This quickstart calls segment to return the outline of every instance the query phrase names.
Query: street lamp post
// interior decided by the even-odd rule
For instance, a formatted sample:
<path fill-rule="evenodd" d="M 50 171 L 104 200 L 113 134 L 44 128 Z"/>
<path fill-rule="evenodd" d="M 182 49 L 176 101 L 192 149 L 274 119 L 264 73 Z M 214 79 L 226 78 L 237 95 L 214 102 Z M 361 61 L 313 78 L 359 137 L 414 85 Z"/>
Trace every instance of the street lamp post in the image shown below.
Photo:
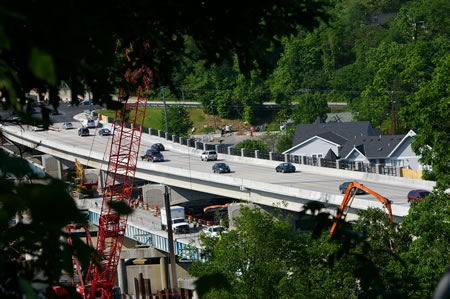
<path fill-rule="evenodd" d="M 168 128 L 167 113 L 165 98 L 165 91 L 169 90 L 168 89 L 166 86 L 162 86 L 161 89 L 163 101 L 164 112 L 165 126 L 165 132 L 167 133 L 169 132 Z"/>

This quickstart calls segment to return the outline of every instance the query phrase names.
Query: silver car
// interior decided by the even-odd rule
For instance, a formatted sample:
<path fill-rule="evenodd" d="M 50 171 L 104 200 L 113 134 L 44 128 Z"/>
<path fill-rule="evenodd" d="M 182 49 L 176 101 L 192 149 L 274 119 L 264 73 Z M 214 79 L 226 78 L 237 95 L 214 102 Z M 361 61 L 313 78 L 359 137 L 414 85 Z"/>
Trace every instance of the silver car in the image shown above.
<path fill-rule="evenodd" d="M 64 122 L 63 125 L 63 129 L 67 130 L 68 129 L 73 129 L 73 124 L 70 122 Z"/>

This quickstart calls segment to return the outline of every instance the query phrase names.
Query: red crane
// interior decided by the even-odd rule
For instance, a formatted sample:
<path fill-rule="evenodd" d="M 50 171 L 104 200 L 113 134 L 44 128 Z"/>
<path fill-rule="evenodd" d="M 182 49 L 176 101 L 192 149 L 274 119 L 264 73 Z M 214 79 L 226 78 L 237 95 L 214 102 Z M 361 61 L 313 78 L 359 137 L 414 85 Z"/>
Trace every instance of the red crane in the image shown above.
<path fill-rule="evenodd" d="M 138 157 L 151 76 L 151 71 L 142 65 L 138 70 L 128 70 L 125 75 L 126 82 L 137 84 L 137 100 L 132 103 L 128 102 L 129 95 L 123 88 L 119 92 L 119 99 L 126 99 L 122 111 L 116 111 L 115 118 L 112 124 L 111 144 L 102 205 L 99 220 L 99 227 L 96 248 L 101 259 L 91 263 L 84 282 L 77 286 L 77 291 L 85 298 L 111 298 L 117 267 L 119 260 L 127 223 L 127 216 L 120 215 L 110 207 L 109 202 L 121 201 L 129 205 L 132 191 Z M 125 56 L 130 63 L 129 53 L 133 50 L 127 49 Z M 133 119 L 127 119 L 130 114 Z M 76 265 L 79 273 L 79 266 Z"/>

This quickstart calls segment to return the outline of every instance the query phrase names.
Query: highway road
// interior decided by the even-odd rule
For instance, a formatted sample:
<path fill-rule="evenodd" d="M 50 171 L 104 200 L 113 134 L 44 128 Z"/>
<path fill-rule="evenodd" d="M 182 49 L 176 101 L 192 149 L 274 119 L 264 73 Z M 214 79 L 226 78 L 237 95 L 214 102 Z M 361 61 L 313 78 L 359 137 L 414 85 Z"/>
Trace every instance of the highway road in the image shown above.
<path fill-rule="evenodd" d="M 211 168 L 214 162 L 203 162 L 198 155 L 189 154 L 186 147 L 186 151 L 170 147 L 172 142 L 165 142 L 160 138 L 143 134 L 140 151 L 140 155 L 143 155 L 148 148 L 154 143 L 161 142 L 166 145 L 167 151 L 163 152 L 166 161 L 153 164 L 157 167 L 158 164 L 195 171 L 210 173 L 211 178 L 215 176 L 243 178 L 249 180 L 269 183 L 282 186 L 286 186 L 322 192 L 330 194 L 340 194 L 338 187 L 340 183 L 352 180 L 348 177 L 342 176 L 341 177 L 322 175 L 298 171 L 294 173 L 276 173 L 273 167 L 239 163 L 227 160 L 227 155 L 219 155 L 219 161 L 224 161 L 230 166 L 232 173 L 228 174 L 214 174 Z M 94 136 L 93 134 L 95 129 L 90 129 L 91 135 L 87 137 L 78 137 L 77 130 L 82 124 L 74 121 L 75 130 L 62 130 L 62 123 L 56 123 L 53 129 L 48 131 L 32 132 L 30 133 L 36 136 L 73 147 L 74 152 L 81 149 L 89 150 L 95 138 L 95 143 L 91 150 L 103 154 L 110 138 L 103 136 Z M 408 206 L 406 194 L 415 187 L 409 187 L 378 183 L 367 181 L 358 181 L 366 186 L 389 199 L 396 205 Z M 374 197 L 370 195 L 358 195 L 357 198 L 376 201 Z M 154 163 L 144 161 L 140 163 Z"/>

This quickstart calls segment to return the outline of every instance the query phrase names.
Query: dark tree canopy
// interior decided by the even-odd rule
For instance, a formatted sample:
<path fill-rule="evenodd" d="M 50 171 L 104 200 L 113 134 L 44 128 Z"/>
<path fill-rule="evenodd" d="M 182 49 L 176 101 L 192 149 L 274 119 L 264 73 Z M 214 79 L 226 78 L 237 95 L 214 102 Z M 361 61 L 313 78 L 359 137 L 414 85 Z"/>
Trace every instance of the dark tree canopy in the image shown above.
<path fill-rule="evenodd" d="M 84 94 L 83 89 L 89 86 L 97 103 L 107 103 L 118 86 L 123 86 L 124 68 L 137 68 L 132 63 L 144 64 L 153 71 L 152 85 L 156 87 L 167 84 L 175 91 L 171 78 L 183 56 L 193 56 L 185 50 L 185 40 L 187 36 L 191 37 L 198 50 L 193 58 L 206 60 L 208 64 L 217 63 L 237 55 L 240 69 L 247 76 L 252 69 L 259 68 L 265 73 L 273 66 L 273 48 L 279 44 L 281 36 L 295 33 L 299 25 L 309 28 L 316 26 L 321 18 L 325 18 L 324 1 L 238 1 L 142 1 L 62 1 L 58 2 L 42 1 L 19 1 L 5 2 L 0 9 L 0 35 L 2 42 L 0 46 L 0 61 L 3 66 L 0 74 L 2 95 L 8 99 L 5 105 L 14 104 L 16 98 L 24 99 L 27 92 L 36 87 L 41 92 L 51 89 L 50 100 L 57 103 L 57 89 L 64 81 L 77 95 Z M 123 48 L 133 43 L 133 52 L 129 55 L 139 59 L 124 64 L 124 59 L 117 59 L 115 49 L 118 40 L 122 41 L 117 53 L 124 53 Z M 143 46 L 148 42 L 151 51 L 145 51 Z"/>

